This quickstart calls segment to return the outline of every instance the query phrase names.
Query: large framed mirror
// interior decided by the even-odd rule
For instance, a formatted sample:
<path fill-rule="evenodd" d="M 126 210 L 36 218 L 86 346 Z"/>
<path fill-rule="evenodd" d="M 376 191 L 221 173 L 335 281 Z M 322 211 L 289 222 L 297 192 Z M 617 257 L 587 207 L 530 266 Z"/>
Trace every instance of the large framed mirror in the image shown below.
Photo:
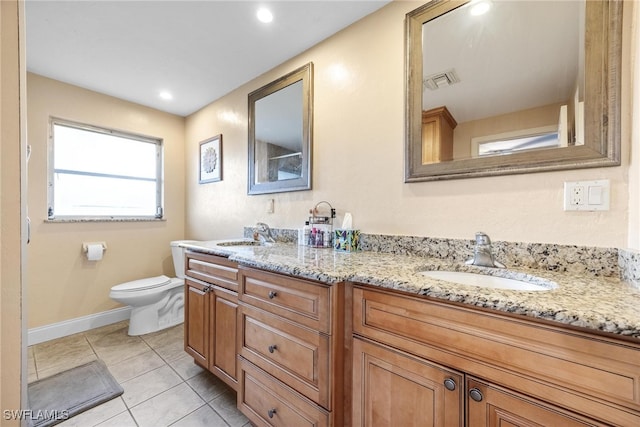
<path fill-rule="evenodd" d="M 425 181 L 620 165 L 620 89 L 622 21 L 622 1 L 540 1 L 434 0 L 407 14 L 405 22 L 406 82 L 405 182 Z M 478 6 L 486 8 L 484 13 L 478 13 Z"/>
<path fill-rule="evenodd" d="M 311 166 L 313 114 L 313 64 L 309 63 L 249 94 L 249 128 L 248 195 L 305 190 L 311 189 Z"/>

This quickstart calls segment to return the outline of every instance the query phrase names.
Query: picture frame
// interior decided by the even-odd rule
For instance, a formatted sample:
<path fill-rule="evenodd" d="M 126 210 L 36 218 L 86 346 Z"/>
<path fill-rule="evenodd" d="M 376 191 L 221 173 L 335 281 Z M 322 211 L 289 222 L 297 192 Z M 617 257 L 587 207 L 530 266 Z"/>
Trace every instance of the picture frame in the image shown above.
<path fill-rule="evenodd" d="M 221 181 L 222 179 L 222 133 L 199 143 L 199 184 Z"/>

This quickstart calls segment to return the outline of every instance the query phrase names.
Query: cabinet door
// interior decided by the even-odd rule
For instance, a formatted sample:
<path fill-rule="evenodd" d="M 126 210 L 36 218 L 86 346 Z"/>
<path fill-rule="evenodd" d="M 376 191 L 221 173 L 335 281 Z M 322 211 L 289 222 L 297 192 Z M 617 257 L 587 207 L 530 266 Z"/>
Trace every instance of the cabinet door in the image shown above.
<path fill-rule="evenodd" d="M 184 336 L 185 344 L 185 351 L 191 355 L 197 363 L 206 368 L 209 366 L 209 303 L 208 286 L 186 279 L 185 282 L 185 301 L 184 308 L 185 320 L 184 324 L 185 330 Z"/>
<path fill-rule="evenodd" d="M 222 288 L 216 287 L 212 287 L 212 291 L 210 294 L 210 329 L 211 333 L 210 338 L 210 363 L 209 370 L 215 374 L 233 388 L 235 389 L 237 384 L 236 340 L 238 308 L 238 297 L 236 292 L 232 292 Z"/>
<path fill-rule="evenodd" d="M 353 426 L 372 427 L 389 426 L 418 427 L 435 426 L 458 427 L 463 426 L 463 389 L 464 385 L 462 374 L 447 370 L 417 358 L 365 340 L 353 338 Z"/>
<path fill-rule="evenodd" d="M 601 426 L 605 425 L 549 405 L 535 399 L 514 393 L 469 377 L 467 383 L 468 398 L 467 405 L 468 427 L 490 426 L 501 427 L 527 427 L 550 426 L 575 427 L 594 426 Z"/>

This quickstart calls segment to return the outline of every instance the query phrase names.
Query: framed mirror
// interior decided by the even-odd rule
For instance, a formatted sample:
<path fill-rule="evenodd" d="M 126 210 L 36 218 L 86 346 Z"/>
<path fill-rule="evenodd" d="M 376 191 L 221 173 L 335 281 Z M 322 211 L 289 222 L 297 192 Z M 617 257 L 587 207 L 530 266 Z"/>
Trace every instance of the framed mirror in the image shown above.
<path fill-rule="evenodd" d="M 620 165 L 620 79 L 622 24 L 622 1 L 486 1 L 485 12 L 479 15 L 474 8 L 485 1 L 434 0 L 407 14 L 405 22 L 406 81 L 405 182 L 425 181 Z"/>
<path fill-rule="evenodd" d="M 311 166 L 313 111 L 313 64 L 309 63 L 294 71 L 264 86 L 249 94 L 249 128 L 248 195 L 305 190 L 311 189 Z"/>

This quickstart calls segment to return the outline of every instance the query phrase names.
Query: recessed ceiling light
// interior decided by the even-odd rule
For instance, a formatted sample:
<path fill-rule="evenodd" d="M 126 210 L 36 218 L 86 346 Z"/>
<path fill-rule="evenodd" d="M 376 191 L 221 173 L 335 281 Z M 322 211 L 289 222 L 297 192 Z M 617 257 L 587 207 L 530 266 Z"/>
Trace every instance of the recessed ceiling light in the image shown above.
<path fill-rule="evenodd" d="M 470 14 L 476 16 L 482 15 L 486 13 L 490 10 L 491 6 L 491 2 L 488 0 L 479 0 L 477 1 L 473 1 L 471 4 Z"/>
<path fill-rule="evenodd" d="M 268 9 L 264 8 L 260 8 L 257 12 L 257 16 L 260 21 L 264 23 L 269 23 L 273 21 L 273 14 Z"/>
<path fill-rule="evenodd" d="M 164 100 L 171 100 L 173 99 L 173 95 L 170 92 L 166 91 L 162 91 L 159 93 L 159 97 Z"/>

